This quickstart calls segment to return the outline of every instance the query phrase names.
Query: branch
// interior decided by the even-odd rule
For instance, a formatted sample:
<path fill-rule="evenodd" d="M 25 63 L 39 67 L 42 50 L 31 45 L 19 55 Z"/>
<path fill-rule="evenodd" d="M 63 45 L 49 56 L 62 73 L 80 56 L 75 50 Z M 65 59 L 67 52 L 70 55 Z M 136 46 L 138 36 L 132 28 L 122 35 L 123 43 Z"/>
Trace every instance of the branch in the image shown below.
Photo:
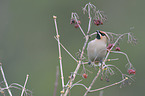
<path fill-rule="evenodd" d="M 74 59 L 74 55 L 73 57 L 72 54 L 62 45 L 59 41 L 59 43 L 66 52 L 77 62 L 79 61 L 75 58 Z M 54 38 L 58 41 L 58 40 L 55 36 Z"/>
<path fill-rule="evenodd" d="M 0 63 L 0 69 L 4 80 L 5 86 L 6 84 L 6 89 L 7 89 L 10 96 L 12 96 L 12 94 L 10 90 L 7 82 L 5 76 L 2 66 L 2 63 Z"/>
<path fill-rule="evenodd" d="M 88 92 L 94 92 L 107 88 L 121 83 L 128 79 L 127 76 L 126 78 L 120 81 L 110 85 L 97 89 L 91 90 Z"/>
<path fill-rule="evenodd" d="M 130 66 L 129 65 L 129 69 L 131 69 L 132 65 L 127 54 L 123 52 L 115 51 L 110 51 L 114 53 L 119 53 L 125 55 L 128 62 Z"/>
<path fill-rule="evenodd" d="M 79 27 L 79 28 L 84 36 L 86 36 L 86 35 L 78 22 L 79 17 L 77 13 L 73 13 L 72 11 L 71 18 L 74 18 L 76 21 Z"/>
<path fill-rule="evenodd" d="M 22 96 L 23 96 L 25 89 L 28 79 L 29 75 L 27 73 L 27 75 L 24 85 L 21 95 Z"/>
<path fill-rule="evenodd" d="M 63 90 L 62 90 L 64 93 L 64 78 L 63 73 L 62 60 L 61 53 L 60 42 L 59 37 L 60 37 L 58 33 L 58 31 L 56 19 L 58 17 L 54 16 L 53 17 L 55 25 L 57 37 L 56 35 L 58 43 L 59 56 L 60 66 L 61 75 L 62 85 Z"/>

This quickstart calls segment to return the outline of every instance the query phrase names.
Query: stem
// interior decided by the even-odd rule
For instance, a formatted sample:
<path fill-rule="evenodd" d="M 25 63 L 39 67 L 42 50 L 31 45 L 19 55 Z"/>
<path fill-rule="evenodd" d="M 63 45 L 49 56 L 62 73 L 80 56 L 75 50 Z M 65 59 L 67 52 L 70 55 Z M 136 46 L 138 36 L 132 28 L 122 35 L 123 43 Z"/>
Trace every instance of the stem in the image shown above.
<path fill-rule="evenodd" d="M 72 13 L 72 17 L 73 15 L 76 21 L 79 26 L 79 28 L 84 36 L 86 36 L 86 35 L 78 22 L 78 18 L 77 20 L 78 16 L 77 13 Z"/>
<path fill-rule="evenodd" d="M 62 61 L 61 52 L 60 43 L 58 31 L 56 19 L 58 17 L 54 16 L 53 17 L 55 25 L 56 31 L 57 37 L 56 35 L 58 43 L 59 56 L 60 66 L 61 76 L 62 86 L 63 90 L 61 91 L 64 91 L 64 79 L 63 72 Z"/>
<path fill-rule="evenodd" d="M 88 92 L 93 92 L 105 89 L 106 88 L 119 84 L 125 81 L 126 79 L 126 78 L 122 80 L 113 84 L 103 87 L 98 89 L 91 90 Z"/>
<path fill-rule="evenodd" d="M 87 34 L 89 34 L 91 26 L 91 22 L 92 18 L 90 12 L 90 6 L 88 6 L 88 10 L 89 20 L 88 29 Z"/>
<path fill-rule="evenodd" d="M 12 96 L 12 94 L 10 90 L 7 82 L 5 76 L 2 66 L 2 63 L 0 63 L 0 67 L 1 71 L 4 81 L 5 85 L 6 85 L 6 89 L 7 89 L 10 96 Z"/>
<path fill-rule="evenodd" d="M 28 79 L 29 75 L 27 73 L 27 75 L 24 85 L 21 95 L 22 96 L 23 96 L 25 89 Z"/>
<path fill-rule="evenodd" d="M 123 52 L 115 51 L 110 51 L 114 53 L 119 53 L 125 55 L 128 62 L 130 66 L 129 69 L 133 66 L 132 65 L 127 54 Z"/>
<path fill-rule="evenodd" d="M 66 52 L 77 62 L 79 61 L 66 49 L 59 41 L 59 43 Z M 55 36 L 54 38 L 58 41 L 58 40 Z"/>

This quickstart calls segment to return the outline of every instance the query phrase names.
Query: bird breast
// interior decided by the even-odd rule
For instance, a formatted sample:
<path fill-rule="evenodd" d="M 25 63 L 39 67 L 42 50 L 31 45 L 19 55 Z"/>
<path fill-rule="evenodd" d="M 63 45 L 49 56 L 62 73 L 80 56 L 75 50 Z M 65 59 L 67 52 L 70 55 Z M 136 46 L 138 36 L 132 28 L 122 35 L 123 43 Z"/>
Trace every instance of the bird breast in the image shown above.
<path fill-rule="evenodd" d="M 105 57 L 107 50 L 106 46 L 106 42 L 105 42 L 101 40 L 96 39 L 91 41 L 88 43 L 87 51 L 88 53 L 88 57 L 89 61 L 93 61 L 91 62 L 96 61 L 100 61 Z"/>

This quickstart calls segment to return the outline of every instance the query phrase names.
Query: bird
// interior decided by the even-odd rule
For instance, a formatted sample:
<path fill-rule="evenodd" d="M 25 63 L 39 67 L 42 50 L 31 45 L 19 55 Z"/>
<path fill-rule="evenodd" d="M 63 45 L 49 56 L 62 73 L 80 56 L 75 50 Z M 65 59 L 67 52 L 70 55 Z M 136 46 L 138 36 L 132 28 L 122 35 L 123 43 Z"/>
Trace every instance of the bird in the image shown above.
<path fill-rule="evenodd" d="M 90 63 L 92 62 L 96 63 L 94 62 L 100 62 L 102 65 L 102 62 L 104 59 L 107 52 L 107 43 L 109 39 L 109 37 L 105 32 L 97 30 L 96 33 L 97 34 L 95 39 L 89 42 L 87 48 L 88 62 L 88 64 L 92 64 Z"/>

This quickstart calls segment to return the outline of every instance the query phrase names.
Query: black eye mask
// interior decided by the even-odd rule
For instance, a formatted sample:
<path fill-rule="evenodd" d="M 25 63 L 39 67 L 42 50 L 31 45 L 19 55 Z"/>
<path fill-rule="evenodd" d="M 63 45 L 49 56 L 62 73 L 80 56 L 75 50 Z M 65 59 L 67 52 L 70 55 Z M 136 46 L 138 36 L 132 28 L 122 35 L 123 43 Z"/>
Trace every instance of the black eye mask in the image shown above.
<path fill-rule="evenodd" d="M 105 34 L 100 32 L 99 33 L 103 36 L 105 36 Z"/>
<path fill-rule="evenodd" d="M 98 32 L 96 38 L 99 39 L 101 39 L 100 34 L 99 36 Z"/>

